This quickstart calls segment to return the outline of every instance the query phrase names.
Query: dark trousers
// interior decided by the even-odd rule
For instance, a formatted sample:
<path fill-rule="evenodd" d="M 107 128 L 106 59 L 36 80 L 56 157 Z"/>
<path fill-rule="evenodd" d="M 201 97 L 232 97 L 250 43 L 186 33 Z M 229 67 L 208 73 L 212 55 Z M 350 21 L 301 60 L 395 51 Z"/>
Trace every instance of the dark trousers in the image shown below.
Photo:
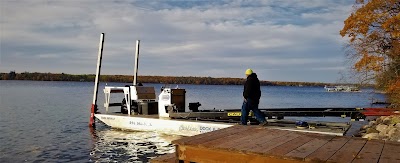
<path fill-rule="evenodd" d="M 261 123 L 265 122 L 265 116 L 258 108 L 258 103 L 248 98 L 246 103 L 245 100 L 242 105 L 241 114 L 241 124 L 243 125 L 247 125 L 249 111 L 252 110 L 254 114 L 255 115 L 257 120 Z"/>

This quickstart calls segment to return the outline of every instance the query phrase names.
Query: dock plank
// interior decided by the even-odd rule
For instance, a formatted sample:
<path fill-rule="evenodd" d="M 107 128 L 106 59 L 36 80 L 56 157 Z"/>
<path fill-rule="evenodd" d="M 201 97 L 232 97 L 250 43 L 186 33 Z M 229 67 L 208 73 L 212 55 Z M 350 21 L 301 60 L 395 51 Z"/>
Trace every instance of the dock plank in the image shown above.
<path fill-rule="evenodd" d="M 333 136 L 317 136 L 312 140 L 306 143 L 292 151 L 286 154 L 285 156 L 289 157 L 303 160 L 309 155 L 327 143 L 332 139 L 335 137 Z"/>
<path fill-rule="evenodd" d="M 218 145 L 221 147 L 232 149 L 237 149 L 245 147 L 250 145 L 251 146 L 256 142 L 262 139 L 265 139 L 266 137 L 270 137 L 275 134 L 280 133 L 280 131 L 278 130 L 271 130 L 264 128 L 265 129 L 261 129 L 261 131 L 256 133 L 257 134 L 247 134 L 249 135 L 245 137 L 240 140 L 242 142 L 236 143 L 232 143 L 228 142 L 224 144 Z"/>
<path fill-rule="evenodd" d="M 386 141 L 383 148 L 382 153 L 379 160 L 379 163 L 387 163 L 400 162 L 400 149 L 399 151 L 400 143 L 398 142 L 390 142 Z"/>
<path fill-rule="evenodd" d="M 229 135 L 223 136 L 217 138 L 200 144 L 198 145 L 201 147 L 213 148 L 214 147 L 221 144 L 225 144 L 226 142 L 233 143 L 240 143 L 240 140 L 242 140 L 244 136 L 245 137 L 250 137 L 254 134 L 258 132 L 262 131 L 262 129 L 254 127 L 248 126 L 246 130 L 240 131 L 238 131 L 238 130 L 233 133 Z"/>
<path fill-rule="evenodd" d="M 310 141 L 315 138 L 305 135 L 293 139 L 285 143 L 281 144 L 281 145 L 270 150 L 264 153 L 267 154 L 268 154 L 281 157 L 297 148 Z"/>
<path fill-rule="evenodd" d="M 384 146 L 384 141 L 372 140 L 367 141 L 367 142 L 359 153 L 353 161 L 353 163 L 357 163 L 374 162 L 378 162 L 379 159 L 382 152 L 382 150 Z"/>
<path fill-rule="evenodd" d="M 343 147 L 344 144 L 348 142 L 350 138 L 348 137 L 336 137 L 334 138 L 323 146 L 305 158 L 306 161 L 323 161 L 323 162 L 327 161 L 330 157 L 334 155 L 336 151 Z"/>
<path fill-rule="evenodd" d="M 267 134 L 267 131 L 263 128 L 259 127 L 257 128 L 253 128 L 250 130 L 249 130 L 232 135 L 231 135 L 227 137 L 222 137 L 219 139 L 211 142 L 203 143 L 203 145 L 209 148 L 224 148 L 228 149 L 234 146 L 244 143 L 248 140 L 254 139 L 256 137 L 261 136 Z"/>
<path fill-rule="evenodd" d="M 263 148 L 263 144 L 270 141 L 275 138 L 289 134 L 290 132 L 279 130 L 272 131 L 269 129 L 270 130 L 266 130 L 270 133 L 264 135 L 257 138 L 253 138 L 252 141 L 247 142 L 249 143 L 237 145 L 230 147 L 231 150 L 248 151 L 253 152 L 250 150 L 257 148 Z"/>
<path fill-rule="evenodd" d="M 183 145 L 184 146 L 178 146 L 177 151 L 179 155 L 179 160 L 183 160 L 187 163 L 191 162 L 202 163 L 266 163 L 270 162 L 272 163 L 276 162 L 283 163 L 300 163 L 300 161 L 294 160 L 284 160 L 276 158 L 259 155 L 252 154 L 239 152 L 234 152 L 226 150 L 222 150 L 213 148 L 201 148 L 188 145 L 187 146 Z"/>
<path fill-rule="evenodd" d="M 270 150 L 278 146 L 296 138 L 300 136 L 300 134 L 294 133 L 289 133 L 275 138 L 267 142 L 263 143 L 258 148 L 254 148 L 248 150 L 251 152 L 260 153 L 265 153 Z"/>
<path fill-rule="evenodd" d="M 359 152 L 363 147 L 365 144 L 367 140 L 366 139 L 358 138 L 352 138 L 341 148 L 331 157 L 326 161 L 329 162 L 333 162 L 348 163 L 352 162 Z"/>
<path fill-rule="evenodd" d="M 217 132 L 217 134 L 210 134 L 204 137 L 198 138 L 197 139 L 195 135 L 194 137 L 195 139 L 185 142 L 185 145 L 194 145 L 198 146 L 204 143 L 218 139 L 222 137 L 226 137 L 232 135 L 242 132 L 244 132 L 251 129 L 251 127 L 240 127 L 238 128 L 233 128 L 233 130 L 228 130 L 224 132 Z"/>

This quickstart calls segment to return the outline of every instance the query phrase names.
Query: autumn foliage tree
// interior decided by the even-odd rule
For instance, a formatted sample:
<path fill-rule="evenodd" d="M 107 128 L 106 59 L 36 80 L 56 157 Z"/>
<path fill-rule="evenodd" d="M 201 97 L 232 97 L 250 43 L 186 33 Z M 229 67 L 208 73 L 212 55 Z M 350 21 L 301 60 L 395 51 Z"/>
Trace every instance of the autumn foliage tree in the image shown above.
<path fill-rule="evenodd" d="M 399 107 L 400 101 L 400 31 L 400 0 L 357 0 L 354 6 L 354 10 L 349 17 L 345 20 L 343 29 L 340 32 L 342 37 L 348 36 L 349 38 L 348 48 L 349 48 L 348 54 L 353 62 L 353 68 L 358 74 L 362 82 L 374 82 L 379 88 L 388 92 L 389 98 L 394 105 L 395 106 Z"/>

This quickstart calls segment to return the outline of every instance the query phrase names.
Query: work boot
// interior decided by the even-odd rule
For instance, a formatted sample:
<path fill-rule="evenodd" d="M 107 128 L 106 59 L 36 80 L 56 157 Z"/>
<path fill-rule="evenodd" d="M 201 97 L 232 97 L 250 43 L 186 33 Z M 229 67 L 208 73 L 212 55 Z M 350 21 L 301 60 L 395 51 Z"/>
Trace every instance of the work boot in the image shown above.
<path fill-rule="evenodd" d="M 263 126 L 267 126 L 268 124 L 268 122 L 266 121 L 262 122 L 258 125 Z"/>

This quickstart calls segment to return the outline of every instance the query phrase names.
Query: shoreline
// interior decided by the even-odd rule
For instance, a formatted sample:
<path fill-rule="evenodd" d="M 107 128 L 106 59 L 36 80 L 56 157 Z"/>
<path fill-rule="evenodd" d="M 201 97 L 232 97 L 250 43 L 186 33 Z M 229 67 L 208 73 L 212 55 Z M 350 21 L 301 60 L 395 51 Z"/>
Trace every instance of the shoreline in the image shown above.
<path fill-rule="evenodd" d="M 212 77 L 181 76 L 146 76 L 138 76 L 138 81 L 142 83 L 155 83 L 162 84 L 166 83 L 171 84 L 182 84 L 205 85 L 241 85 L 245 82 L 245 78 L 240 78 L 220 77 L 216 78 Z M 66 81 L 89 82 L 93 82 L 95 78 L 95 74 L 86 74 L 78 75 L 59 73 L 41 73 L 37 72 L 31 73 L 29 72 L 17 73 L 13 72 L 7 73 L 0 73 L 0 80 L 21 80 L 44 81 Z M 341 85 L 355 85 L 357 84 L 345 83 L 334 83 L 312 82 L 304 82 L 282 81 L 270 81 L 260 80 L 260 84 L 263 86 L 284 86 L 307 87 L 311 87 L 320 86 L 318 87 Z M 100 82 L 112 82 L 131 83 L 133 77 L 130 75 L 100 75 Z M 364 87 L 372 87 L 372 85 L 368 85 Z"/>

